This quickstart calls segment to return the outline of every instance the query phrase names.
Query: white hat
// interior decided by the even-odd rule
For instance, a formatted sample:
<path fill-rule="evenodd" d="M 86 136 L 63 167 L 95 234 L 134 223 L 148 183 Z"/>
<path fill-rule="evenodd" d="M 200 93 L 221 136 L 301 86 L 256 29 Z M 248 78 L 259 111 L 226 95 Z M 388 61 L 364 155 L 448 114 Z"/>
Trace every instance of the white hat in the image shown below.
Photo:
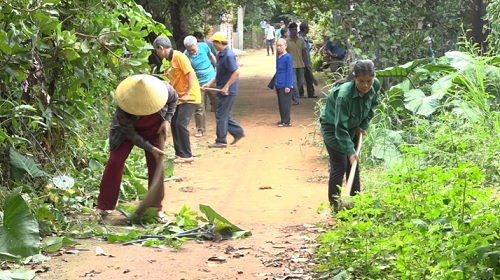
<path fill-rule="evenodd" d="M 142 75 L 134 75 L 127 78 L 120 83 L 116 89 L 115 98 L 118 106 L 126 112 L 133 115 L 142 116 L 150 115 L 159 111 L 163 107 L 164 107 L 168 99 L 168 89 L 166 83 L 155 77 L 150 75 L 140 74 Z"/>

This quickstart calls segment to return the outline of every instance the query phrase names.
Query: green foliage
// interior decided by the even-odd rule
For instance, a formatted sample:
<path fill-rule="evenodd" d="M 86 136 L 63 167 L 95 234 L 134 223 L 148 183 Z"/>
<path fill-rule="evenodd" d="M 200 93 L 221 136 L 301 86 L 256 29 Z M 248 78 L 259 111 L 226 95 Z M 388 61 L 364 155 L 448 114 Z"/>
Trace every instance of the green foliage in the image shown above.
<path fill-rule="evenodd" d="M 134 73 L 149 73 L 148 57 L 151 53 L 152 46 L 143 39 L 149 32 L 169 34 L 163 25 L 155 23 L 143 9 L 132 1 L 126 0 L 103 1 L 94 1 L 39 1 L 27 5 L 22 1 L 4 1 L 0 10 L 1 25 L 0 40 L 0 64 L 4 70 L 0 75 L 0 122 L 2 126 L 0 133 L 0 146 L 2 150 L 9 146 L 13 146 L 22 153 L 29 150 L 34 156 L 35 162 L 56 157 L 67 158 L 69 154 L 78 160 L 80 156 L 66 143 L 81 142 L 81 132 L 92 128 L 91 124 L 100 123 L 110 115 L 109 105 L 112 101 L 112 93 L 117 84 L 125 77 Z M 67 161 L 50 161 L 55 169 L 67 169 Z M 0 163 L 7 170 L 3 158 Z M 3 181 L 8 182 L 13 178 L 7 177 Z"/>
<path fill-rule="evenodd" d="M 423 39 L 428 35 L 432 37 L 435 43 L 433 46 L 439 55 L 454 47 L 454 43 L 461 32 L 462 24 L 467 28 L 470 24 L 466 16 L 469 0 L 423 1 L 403 1 L 397 0 L 385 1 L 382 8 L 378 2 L 365 0 L 317 1 L 283 1 L 289 9 L 302 16 L 308 21 L 317 23 L 321 34 L 330 37 L 330 40 L 342 42 L 353 58 L 362 57 L 373 59 L 379 69 L 400 64 L 406 61 L 412 61 L 427 56 L 427 51 L 423 46 Z M 427 28 L 428 23 L 433 28 Z"/>
<path fill-rule="evenodd" d="M 72 246 L 79 245 L 79 243 L 72 240 L 66 237 L 52 237 L 43 241 L 42 245 L 41 246 L 42 251 L 50 253 L 53 253 L 58 251 L 62 248 L 68 246 Z"/>
<path fill-rule="evenodd" d="M 500 184 L 500 156 L 499 147 L 500 115 L 497 111 L 499 72 L 497 57 L 484 57 L 462 52 L 448 52 L 434 64 L 420 66 L 403 75 L 407 78 L 381 95 L 381 103 L 373 120 L 364 148 L 371 151 L 363 156 L 373 163 L 384 162 L 386 171 L 383 179 L 369 180 L 364 183 L 365 193 L 353 198 L 355 206 L 352 210 L 340 211 L 337 216 L 339 222 L 335 229 L 322 236 L 322 245 L 318 252 L 323 262 L 318 268 L 320 279 L 396 279 L 497 279 L 500 275 L 500 222 L 500 200 L 496 189 Z M 380 70 L 389 77 L 391 69 Z"/>
<path fill-rule="evenodd" d="M 231 223 L 215 211 L 210 207 L 205 205 L 200 205 L 200 210 L 206 217 L 199 216 L 184 204 L 179 213 L 175 214 L 176 220 L 163 225 L 148 224 L 147 217 L 143 229 L 133 228 L 125 232 L 107 232 L 105 235 L 109 243 L 121 242 L 125 245 L 140 243 L 143 246 L 150 246 L 159 247 L 167 245 L 169 246 L 178 247 L 185 241 L 191 239 L 201 239 L 218 241 L 236 238 L 243 238 L 251 235 L 251 232 L 243 230 Z M 135 207 L 122 207 L 120 211 L 126 215 L 132 215 L 135 211 Z M 209 223 L 200 227 L 198 221 L 207 222 Z M 156 214 L 156 208 L 152 215 Z"/>
<path fill-rule="evenodd" d="M 20 269 L 12 270 L 8 270 L 0 271 L 0 279 L 11 280 L 21 280 L 32 279 L 35 277 L 35 273 L 37 273 L 33 270 L 28 270 L 24 268 L 18 268 Z"/>
<path fill-rule="evenodd" d="M 205 214 L 207 218 L 209 223 L 215 225 L 215 232 L 221 235 L 222 239 L 226 239 L 250 236 L 251 232 L 243 230 L 231 223 L 215 211 L 209 206 L 205 205 L 200 205 L 200 211 Z"/>
<path fill-rule="evenodd" d="M 465 163 L 453 169 L 444 170 L 439 167 L 422 168 L 412 164 L 409 157 L 405 169 L 393 170 L 384 183 L 383 189 L 373 189 L 368 193 L 355 198 L 354 202 L 356 206 L 353 210 L 340 212 L 337 217 L 340 221 L 335 229 L 322 236 L 322 245 L 319 252 L 324 261 L 320 268 L 324 270 L 322 279 L 330 279 L 334 276 L 343 273 L 354 279 L 494 279 L 500 275 L 500 265 L 497 259 L 500 246 L 498 239 L 500 232 L 500 224 L 497 220 L 499 201 L 491 200 L 491 190 L 480 186 L 484 179 L 479 169 Z"/>
<path fill-rule="evenodd" d="M 39 240 L 40 238 L 37 221 L 30 211 L 26 202 L 21 195 L 21 190 L 19 187 L 7 197 L 4 204 L 2 224 L 0 227 L 0 253 L 1 251 L 0 258 L 5 259 L 22 258 L 34 255 L 39 253 Z"/>
<path fill-rule="evenodd" d="M 490 49 L 492 54 L 498 54 L 500 50 L 500 0 L 489 0 L 486 8 L 487 12 L 485 18 L 489 23 L 489 34 L 487 40 L 489 44 Z"/>
<path fill-rule="evenodd" d="M 36 165 L 34 161 L 23 156 L 17 152 L 13 149 L 10 149 L 10 158 L 11 170 L 13 177 L 16 181 L 21 181 L 25 174 L 29 174 L 31 178 L 40 177 L 46 177 L 50 175 L 39 169 Z"/>

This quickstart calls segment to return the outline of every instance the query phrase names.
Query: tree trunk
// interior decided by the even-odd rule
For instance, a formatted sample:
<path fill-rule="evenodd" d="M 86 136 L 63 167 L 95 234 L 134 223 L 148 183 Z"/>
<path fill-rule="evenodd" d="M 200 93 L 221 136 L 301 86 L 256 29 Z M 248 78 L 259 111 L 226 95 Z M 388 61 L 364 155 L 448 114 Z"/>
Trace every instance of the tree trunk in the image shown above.
<path fill-rule="evenodd" d="M 474 0 L 470 2 L 471 4 L 469 12 L 470 21 L 472 25 L 472 29 L 469 35 L 470 39 L 471 39 L 481 47 L 481 52 L 483 53 L 487 51 L 487 45 L 486 40 L 487 34 L 483 34 L 483 29 L 485 22 L 483 19 L 486 13 L 486 5 L 483 0 Z"/>
<path fill-rule="evenodd" d="M 180 51 L 184 51 L 185 47 L 184 48 L 183 40 L 186 36 L 190 35 L 188 31 L 188 25 L 185 17 L 182 11 L 187 2 L 185 1 L 179 1 L 179 4 L 169 2 L 169 8 L 172 27 L 172 31 L 174 39 L 175 44 L 175 48 Z"/>

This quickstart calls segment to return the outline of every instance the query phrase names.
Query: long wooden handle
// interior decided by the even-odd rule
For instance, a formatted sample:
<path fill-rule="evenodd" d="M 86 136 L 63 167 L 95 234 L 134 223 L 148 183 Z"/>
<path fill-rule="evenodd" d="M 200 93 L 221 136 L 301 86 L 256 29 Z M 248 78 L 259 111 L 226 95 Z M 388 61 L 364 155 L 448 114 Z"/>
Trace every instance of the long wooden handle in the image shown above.
<path fill-rule="evenodd" d="M 358 164 L 358 160 L 355 160 L 353 164 L 351 165 L 351 169 L 346 186 L 346 195 L 349 196 L 350 196 L 351 191 L 354 178 L 356 171 L 357 166 Z M 358 155 L 358 159 L 361 155 L 361 153 L 362 139 L 363 135 L 360 132 L 358 139 L 356 154 Z"/>
<path fill-rule="evenodd" d="M 222 90 L 217 88 L 205 88 L 205 90 L 214 91 L 218 92 L 222 92 Z"/>
<path fill-rule="evenodd" d="M 152 207 L 156 207 L 160 204 L 163 197 L 164 189 L 164 176 L 165 170 L 164 163 L 165 155 L 160 155 L 157 160 L 157 163 L 153 178 L 149 187 L 146 195 L 137 208 L 135 212 L 136 216 L 140 218 L 144 215 L 148 208 Z M 162 131 L 159 136 L 159 144 L 158 149 L 165 152 L 166 140 L 166 133 Z"/>

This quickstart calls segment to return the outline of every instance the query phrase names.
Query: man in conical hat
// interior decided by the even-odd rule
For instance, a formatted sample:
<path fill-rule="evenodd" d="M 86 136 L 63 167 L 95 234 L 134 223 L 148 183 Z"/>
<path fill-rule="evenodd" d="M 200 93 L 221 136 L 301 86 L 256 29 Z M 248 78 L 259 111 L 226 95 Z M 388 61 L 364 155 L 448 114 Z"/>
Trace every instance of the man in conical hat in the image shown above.
<path fill-rule="evenodd" d="M 157 148 L 159 144 L 159 135 L 162 131 L 167 135 L 171 120 L 176 110 L 178 95 L 174 88 L 167 83 L 151 75 L 134 75 L 122 81 L 118 86 L 115 92 L 117 107 L 111 123 L 109 142 L 110 156 L 105 168 L 100 185 L 100 190 L 96 212 L 102 218 L 106 217 L 110 210 L 115 208 L 118 198 L 125 162 L 134 145 L 145 150 L 145 154 L 148 170 L 148 180 L 150 185 L 153 178 L 157 163 L 156 159 L 165 152 Z M 162 211 L 162 204 L 156 206 L 158 210 L 158 216 L 161 220 L 166 218 Z"/>

